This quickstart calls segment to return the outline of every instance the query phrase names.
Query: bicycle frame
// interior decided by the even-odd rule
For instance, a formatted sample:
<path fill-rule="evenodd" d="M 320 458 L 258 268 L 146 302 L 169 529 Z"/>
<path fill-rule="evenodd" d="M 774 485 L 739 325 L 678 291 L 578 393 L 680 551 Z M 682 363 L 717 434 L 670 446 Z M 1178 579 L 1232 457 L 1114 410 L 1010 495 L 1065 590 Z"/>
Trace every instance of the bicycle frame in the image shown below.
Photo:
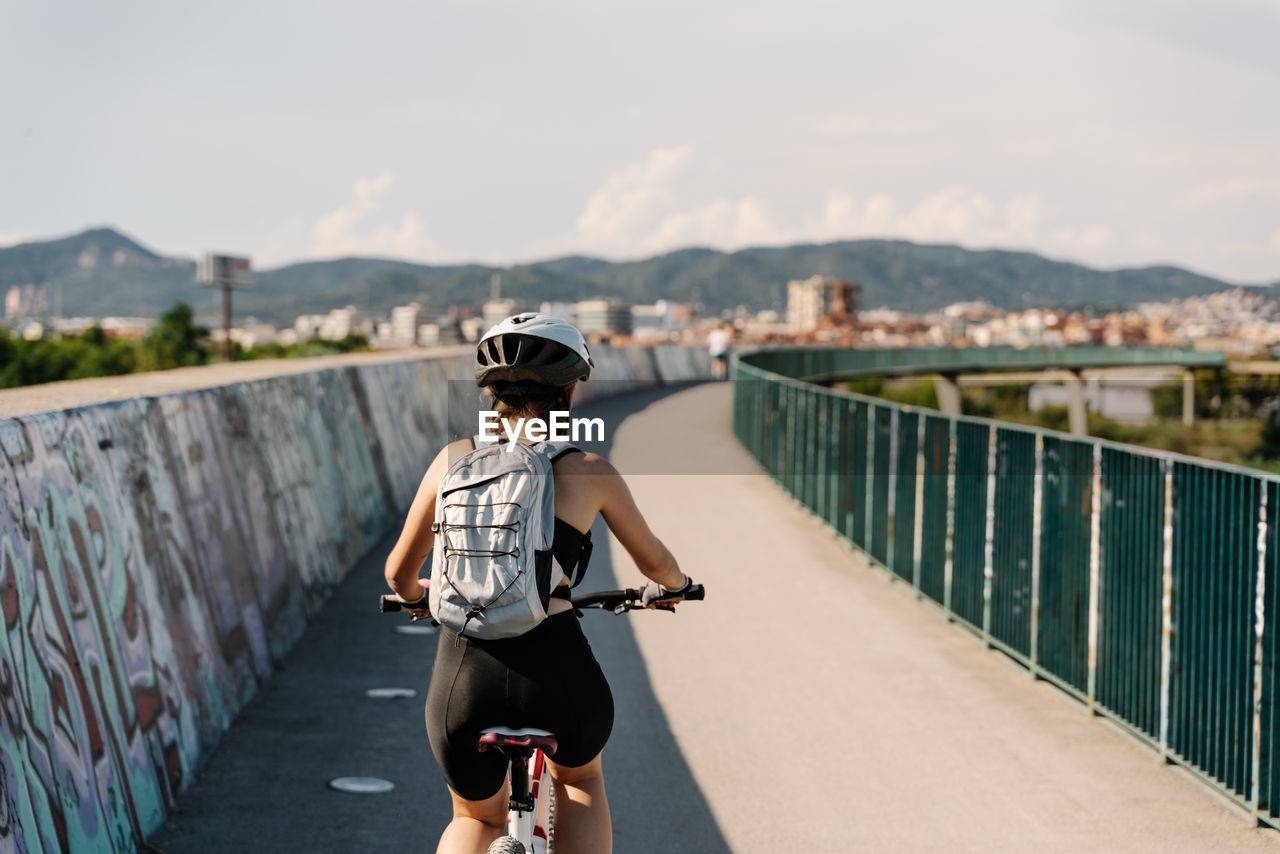
<path fill-rule="evenodd" d="M 520 841 L 531 854 L 551 854 L 553 810 L 551 806 L 554 796 L 551 790 L 552 784 L 545 755 L 541 750 L 535 749 L 531 756 L 510 756 L 511 790 L 507 823 L 507 834 Z"/>

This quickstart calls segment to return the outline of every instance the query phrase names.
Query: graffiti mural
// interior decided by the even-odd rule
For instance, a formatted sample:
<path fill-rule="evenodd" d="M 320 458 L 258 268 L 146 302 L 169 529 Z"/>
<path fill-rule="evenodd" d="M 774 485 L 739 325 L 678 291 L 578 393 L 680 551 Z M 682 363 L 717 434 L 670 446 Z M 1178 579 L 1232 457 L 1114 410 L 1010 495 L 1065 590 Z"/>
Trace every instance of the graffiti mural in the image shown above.
<path fill-rule="evenodd" d="M 0 420 L 0 852 L 132 851 L 156 828 L 239 710 L 253 697 L 349 567 L 384 537 L 410 502 L 429 459 L 449 438 L 475 426 L 461 419 L 471 359 L 455 357 L 337 368 L 222 387 Z M 601 375 L 640 384 L 707 376 L 710 368 L 702 351 L 663 347 L 659 351 L 601 352 Z"/>

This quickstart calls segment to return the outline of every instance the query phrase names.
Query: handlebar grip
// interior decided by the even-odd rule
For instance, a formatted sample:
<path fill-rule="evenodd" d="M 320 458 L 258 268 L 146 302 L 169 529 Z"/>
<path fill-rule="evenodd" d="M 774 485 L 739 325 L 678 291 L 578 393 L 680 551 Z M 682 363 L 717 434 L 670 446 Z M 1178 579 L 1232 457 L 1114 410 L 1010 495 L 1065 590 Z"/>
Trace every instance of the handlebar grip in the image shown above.
<path fill-rule="evenodd" d="M 705 597 L 705 590 L 703 585 L 699 584 L 694 584 L 684 593 L 683 598 L 686 600 L 703 600 Z"/>
<path fill-rule="evenodd" d="M 396 595 L 382 595 L 380 598 L 380 612 L 383 613 L 397 612 L 403 610 L 403 603 Z"/>

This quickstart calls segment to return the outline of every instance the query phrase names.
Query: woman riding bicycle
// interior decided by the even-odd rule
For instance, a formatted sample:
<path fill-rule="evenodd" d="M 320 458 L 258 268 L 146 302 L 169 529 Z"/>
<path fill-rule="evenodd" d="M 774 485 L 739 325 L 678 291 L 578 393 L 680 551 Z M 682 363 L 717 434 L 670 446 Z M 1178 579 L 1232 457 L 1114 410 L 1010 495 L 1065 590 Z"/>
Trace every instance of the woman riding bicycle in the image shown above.
<path fill-rule="evenodd" d="M 480 640 L 442 627 L 426 705 L 427 735 L 452 797 L 453 817 L 441 838 L 437 852 L 482 852 L 503 833 L 507 812 L 507 765 L 501 756 L 476 749 L 480 730 L 494 726 L 532 726 L 555 732 L 559 744 L 550 767 L 556 803 L 555 835 L 558 852 L 610 852 L 611 826 L 600 755 L 613 725 L 613 703 L 610 689 L 580 627 L 565 583 L 552 592 L 545 621 L 514 639 Z M 527 313 L 510 317 L 487 332 L 476 349 L 476 383 L 490 393 L 505 429 L 515 430 L 518 418 L 549 420 L 549 412 L 570 410 L 576 382 L 588 379 L 593 364 L 582 333 L 568 323 L 546 315 Z M 644 604 L 655 607 L 664 593 L 683 591 L 690 582 L 662 542 L 650 531 L 621 475 L 608 461 L 592 453 L 575 452 L 556 457 L 553 463 L 555 529 L 552 550 L 556 562 L 570 578 L 583 553 L 589 554 L 590 530 L 598 513 L 650 582 L 645 589 Z M 426 473 L 384 570 L 389 586 L 407 603 L 423 599 L 417 575 L 433 545 L 437 492 L 450 464 L 475 448 L 469 438 L 448 444 L 435 458 Z"/>

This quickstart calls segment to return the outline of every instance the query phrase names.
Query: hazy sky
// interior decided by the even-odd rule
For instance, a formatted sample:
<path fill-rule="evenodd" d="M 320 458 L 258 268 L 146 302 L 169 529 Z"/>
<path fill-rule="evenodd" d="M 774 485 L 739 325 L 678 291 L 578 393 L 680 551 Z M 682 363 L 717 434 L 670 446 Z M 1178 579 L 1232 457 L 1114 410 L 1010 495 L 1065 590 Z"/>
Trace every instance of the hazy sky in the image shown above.
<path fill-rule="evenodd" d="M 71 233 L 89 225 L 114 224 L 162 253 L 194 255 L 206 248 L 251 253 L 257 266 L 359 253 L 432 261 L 517 262 L 576 252 L 622 259 L 695 244 L 722 247 L 879 236 L 1029 249 L 1101 266 L 1172 262 L 1244 283 L 1280 280 L 1280 1 L 1070 0 L 1066 2 L 910 0 L 891 2 L 618 2 L 445 2 L 77 2 L 0 0 L 0 243 Z"/>

